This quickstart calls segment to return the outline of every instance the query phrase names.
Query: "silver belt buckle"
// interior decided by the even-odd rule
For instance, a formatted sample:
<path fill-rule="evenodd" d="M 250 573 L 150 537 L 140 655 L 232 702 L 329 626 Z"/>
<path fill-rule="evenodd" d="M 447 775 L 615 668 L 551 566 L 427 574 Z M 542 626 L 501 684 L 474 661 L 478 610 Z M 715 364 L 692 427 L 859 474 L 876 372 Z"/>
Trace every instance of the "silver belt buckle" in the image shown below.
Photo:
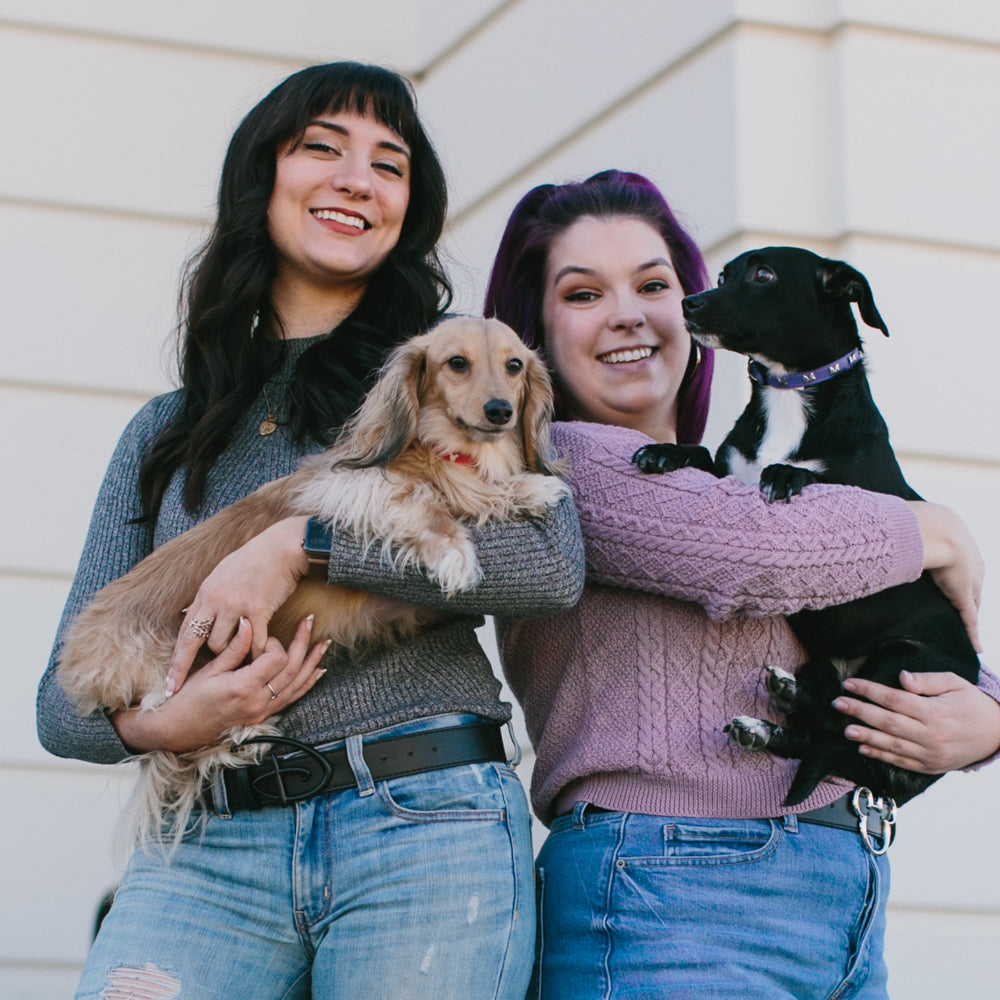
<path fill-rule="evenodd" d="M 858 827 L 860 835 L 866 847 L 874 856 L 884 855 L 895 838 L 897 805 L 892 798 L 877 797 L 866 787 L 860 786 L 854 790 L 851 801 L 852 808 L 858 819 Z M 869 830 L 869 817 L 873 814 L 877 814 L 881 822 L 881 831 L 877 834 Z"/>

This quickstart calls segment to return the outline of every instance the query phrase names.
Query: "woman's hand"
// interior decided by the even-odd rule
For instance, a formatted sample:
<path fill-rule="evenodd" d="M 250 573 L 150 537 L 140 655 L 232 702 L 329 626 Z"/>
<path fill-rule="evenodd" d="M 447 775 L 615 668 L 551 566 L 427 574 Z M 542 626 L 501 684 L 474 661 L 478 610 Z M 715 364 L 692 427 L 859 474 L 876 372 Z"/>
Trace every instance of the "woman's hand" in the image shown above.
<path fill-rule="evenodd" d="M 982 652 L 978 629 L 978 614 L 985 571 L 985 565 L 976 543 L 963 521 L 947 507 L 922 501 L 908 502 L 917 517 L 924 545 L 924 569 L 930 572 L 937 585 L 959 611 L 976 652 Z"/>
<path fill-rule="evenodd" d="M 267 639 L 263 653 L 247 665 L 243 665 L 252 645 L 252 630 L 247 619 L 241 620 L 234 636 L 218 656 L 192 675 L 182 689 L 155 710 L 145 710 L 135 707 L 112 714 L 111 720 L 123 743 L 133 751 L 166 750 L 181 752 L 197 749 L 216 740 L 221 733 L 234 726 L 255 725 L 282 711 L 309 691 L 324 673 L 319 664 L 330 642 L 318 643 L 310 649 L 312 617 L 301 622 L 287 652 L 274 637 Z"/>
<path fill-rule="evenodd" d="M 844 732 L 847 738 L 858 743 L 860 754 L 921 773 L 938 774 L 963 768 L 989 757 L 1000 749 L 1000 704 L 971 683 L 950 672 L 916 673 L 901 671 L 901 690 L 857 678 L 845 679 L 843 686 L 847 695 L 839 697 L 832 703 L 835 708 L 865 724 L 848 726 Z"/>
<path fill-rule="evenodd" d="M 299 581 L 308 571 L 308 562 L 303 546 L 307 517 L 289 517 L 273 524 L 222 560 L 203 582 L 185 614 L 168 670 L 166 690 L 168 698 L 180 690 L 205 639 L 210 650 L 218 654 L 227 648 L 241 619 L 248 619 L 253 638 L 250 655 L 255 659 L 263 653 L 268 637 L 268 625 L 273 614 L 291 595 Z M 210 631 L 207 637 L 199 634 L 190 627 L 193 622 L 203 622 Z"/>

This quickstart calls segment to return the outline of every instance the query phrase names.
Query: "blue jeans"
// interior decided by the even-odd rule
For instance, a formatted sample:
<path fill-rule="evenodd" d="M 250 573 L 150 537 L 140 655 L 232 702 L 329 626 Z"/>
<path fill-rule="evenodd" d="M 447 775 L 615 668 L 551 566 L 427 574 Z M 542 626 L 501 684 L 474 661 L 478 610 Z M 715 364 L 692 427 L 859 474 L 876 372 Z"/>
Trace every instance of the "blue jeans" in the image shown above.
<path fill-rule="evenodd" d="M 191 832 L 168 862 L 157 848 L 135 852 L 89 957 L 77 997 L 110 1000 L 131 996 L 186 1000 L 466 1000 L 483 997 L 522 1000 L 531 973 L 535 920 L 528 805 L 522 786 L 509 765 L 492 763 L 459 766 L 374 784 L 360 751 L 360 737 L 346 741 L 358 787 L 292 805 L 208 818 L 204 831 Z M 471 720 L 455 715 L 384 729 L 379 735 L 394 735 Z"/>
<path fill-rule="evenodd" d="M 822 998 L 886 1000 L 887 971 L 882 956 L 889 874 L 887 860 L 869 855 L 856 832 L 797 822 L 793 816 L 777 820 L 682 819 L 593 811 L 580 803 L 573 813 L 556 819 L 538 857 L 536 879 L 539 895 L 538 959 L 529 998 L 580 1000 L 662 997 L 791 1000 Z"/>

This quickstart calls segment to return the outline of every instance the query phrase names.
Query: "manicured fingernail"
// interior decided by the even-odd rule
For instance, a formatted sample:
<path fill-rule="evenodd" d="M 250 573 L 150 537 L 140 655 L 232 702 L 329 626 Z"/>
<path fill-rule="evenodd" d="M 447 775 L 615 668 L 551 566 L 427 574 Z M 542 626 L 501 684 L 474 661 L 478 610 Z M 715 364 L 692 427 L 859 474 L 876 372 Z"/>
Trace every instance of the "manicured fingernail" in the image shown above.
<path fill-rule="evenodd" d="M 307 630 L 311 632 L 313 627 L 315 617 L 314 614 L 311 614 L 305 619 L 306 623 Z"/>
<path fill-rule="evenodd" d="M 844 734 L 847 739 L 854 740 L 861 738 L 861 731 L 856 726 L 849 726 L 845 729 Z"/>
<path fill-rule="evenodd" d="M 847 699 L 842 698 L 838 697 L 832 702 L 832 706 L 835 710 L 840 711 L 845 711 L 848 705 Z"/>
<path fill-rule="evenodd" d="M 843 681 L 842 686 L 845 690 L 850 691 L 856 691 L 857 687 L 853 679 L 849 678 Z"/>
<path fill-rule="evenodd" d="M 167 698 L 171 697 L 175 690 L 176 686 L 174 678 L 168 677 L 165 688 L 165 697 Z"/>
<path fill-rule="evenodd" d="M 333 639 L 331 638 L 326 640 L 324 644 L 327 649 L 333 644 Z"/>
<path fill-rule="evenodd" d="M 913 680 L 914 676 L 911 671 L 906 670 L 902 670 L 900 673 L 900 677 L 905 679 L 909 681 Z"/>

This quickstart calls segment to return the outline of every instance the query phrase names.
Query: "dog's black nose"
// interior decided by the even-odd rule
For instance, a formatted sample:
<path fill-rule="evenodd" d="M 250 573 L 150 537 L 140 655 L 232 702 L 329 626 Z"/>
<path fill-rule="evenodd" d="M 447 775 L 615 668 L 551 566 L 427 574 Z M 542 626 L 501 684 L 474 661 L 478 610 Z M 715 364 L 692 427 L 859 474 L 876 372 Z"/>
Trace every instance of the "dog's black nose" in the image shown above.
<path fill-rule="evenodd" d="M 699 309 L 704 305 L 704 297 L 700 294 L 684 297 L 681 302 L 683 315 L 688 317 Z"/>
<path fill-rule="evenodd" d="M 501 399 L 491 399 L 483 407 L 486 418 L 491 424 L 498 425 L 503 425 L 509 422 L 513 413 L 513 409 L 511 405 L 507 400 Z"/>

